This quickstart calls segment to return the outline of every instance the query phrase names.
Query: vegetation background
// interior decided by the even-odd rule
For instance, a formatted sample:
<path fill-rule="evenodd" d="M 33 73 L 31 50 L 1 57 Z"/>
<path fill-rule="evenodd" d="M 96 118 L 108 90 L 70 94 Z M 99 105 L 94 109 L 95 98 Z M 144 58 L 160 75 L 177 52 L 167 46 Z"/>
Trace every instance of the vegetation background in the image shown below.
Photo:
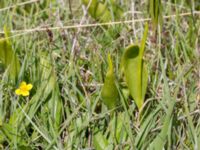
<path fill-rule="evenodd" d="M 200 48 L 200 2 L 196 0 L 114 0 L 91 1 L 91 5 L 87 0 L 32 0 L 28 1 L 20 0 L 0 0 L 0 31 L 1 35 L 0 44 L 0 149 L 22 150 L 43 149 L 55 149 L 59 150 L 66 149 L 126 150 L 131 149 L 154 149 L 158 150 L 165 149 L 200 149 Z M 135 99 L 130 95 L 123 75 L 120 70 L 121 60 L 124 52 L 131 43 L 137 44 L 142 39 L 145 28 L 145 23 L 149 24 L 144 55 L 141 60 L 147 65 L 148 75 L 147 88 L 142 108 L 138 109 Z M 101 92 L 105 80 L 109 62 L 107 58 L 110 53 L 114 72 L 114 83 L 117 89 L 119 104 L 114 105 L 110 108 L 102 97 Z M 22 81 L 33 84 L 29 97 L 18 96 L 14 93 Z M 106 92 L 110 93 L 113 87 L 109 87 Z"/>

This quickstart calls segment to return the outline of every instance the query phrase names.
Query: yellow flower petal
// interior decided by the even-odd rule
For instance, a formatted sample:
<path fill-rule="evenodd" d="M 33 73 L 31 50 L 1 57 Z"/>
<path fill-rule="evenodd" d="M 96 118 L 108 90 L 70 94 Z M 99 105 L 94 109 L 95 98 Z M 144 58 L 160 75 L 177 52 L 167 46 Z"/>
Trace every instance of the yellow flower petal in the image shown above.
<path fill-rule="evenodd" d="M 29 91 L 23 91 L 21 92 L 22 96 L 28 96 L 29 95 Z"/>
<path fill-rule="evenodd" d="M 20 83 L 20 87 L 22 87 L 26 86 L 26 82 L 24 81 Z"/>
<path fill-rule="evenodd" d="M 16 95 L 21 95 L 21 90 L 20 89 L 16 89 L 15 92 Z"/>
<path fill-rule="evenodd" d="M 27 86 L 27 90 L 31 90 L 33 86 L 32 84 L 28 84 Z"/>

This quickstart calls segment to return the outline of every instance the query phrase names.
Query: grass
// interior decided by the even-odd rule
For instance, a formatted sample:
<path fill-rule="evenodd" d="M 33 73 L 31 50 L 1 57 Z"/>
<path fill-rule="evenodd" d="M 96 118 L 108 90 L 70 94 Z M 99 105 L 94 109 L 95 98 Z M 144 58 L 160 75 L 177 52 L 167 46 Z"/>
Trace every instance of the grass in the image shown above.
<path fill-rule="evenodd" d="M 16 81 L 11 81 L 8 68 L 0 58 L 0 149 L 15 149 L 19 150 L 44 149 L 55 149 L 59 150 L 66 149 L 94 149 L 99 150 L 152 149 L 200 149 L 200 104 L 200 46 L 199 42 L 200 32 L 200 3 L 194 0 L 189 3 L 183 0 L 169 1 L 162 1 L 162 16 L 176 16 L 164 18 L 162 24 L 156 29 L 154 22 L 144 20 L 150 17 L 147 1 L 140 1 L 122 0 L 118 1 L 123 9 L 122 23 L 107 25 L 100 19 L 91 17 L 85 6 L 81 5 L 81 0 L 57 0 L 31 1 L 24 5 L 22 0 L 0 1 L 0 23 L 1 37 L 4 37 L 3 30 L 5 25 L 13 31 L 9 39 L 12 44 L 12 48 L 20 62 L 20 70 L 17 75 Z M 150 25 L 145 48 L 143 60 L 148 65 L 148 84 L 142 111 L 139 111 L 132 97 L 127 94 L 127 86 L 123 76 L 120 71 L 121 58 L 126 47 L 141 40 L 146 22 Z M 110 52 L 115 72 L 116 84 L 119 94 L 120 105 L 109 110 L 102 100 L 101 92 L 108 67 L 107 57 Z M 32 84 L 33 88 L 28 97 L 16 96 L 15 91 L 23 80 Z M 92 26 L 84 27 L 79 26 L 62 30 L 62 26 L 97 24 Z M 130 20 L 136 19 L 145 19 L 135 22 Z M 26 29 L 38 29 L 30 32 Z M 51 29 L 55 27 L 60 27 L 60 29 Z M 183 12 L 189 14 L 182 16 Z M 114 11 L 111 6 L 110 12 Z"/>

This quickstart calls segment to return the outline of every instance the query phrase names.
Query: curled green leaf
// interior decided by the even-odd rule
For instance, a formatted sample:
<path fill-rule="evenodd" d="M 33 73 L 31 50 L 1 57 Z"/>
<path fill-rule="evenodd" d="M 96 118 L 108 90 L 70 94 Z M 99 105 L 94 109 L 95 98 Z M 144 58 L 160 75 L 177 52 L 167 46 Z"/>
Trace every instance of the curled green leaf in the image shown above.
<path fill-rule="evenodd" d="M 101 95 L 103 102 L 108 108 L 108 109 L 112 109 L 116 107 L 118 105 L 119 101 L 119 95 L 118 90 L 115 83 L 115 78 L 113 66 L 112 61 L 110 55 L 108 55 L 108 66 L 109 66 L 106 76 L 105 81 L 103 86 Z"/>
<path fill-rule="evenodd" d="M 10 80 L 15 83 L 15 82 L 17 79 L 20 69 L 20 62 L 17 56 L 13 50 L 12 47 L 10 40 L 9 41 L 10 31 L 6 28 L 8 27 L 4 27 L 5 37 L 1 39 L 0 40 L 0 61 L 3 65 L 5 69 L 8 69 L 8 73 L 9 77 Z"/>
<path fill-rule="evenodd" d="M 115 19 L 117 19 L 121 17 L 122 15 L 122 9 L 118 6 L 114 0 L 111 0 L 110 3 L 104 1 L 92 0 L 82 0 L 82 2 L 88 9 L 89 14 L 95 19 L 100 21 L 101 22 L 108 22 L 113 20 L 113 15 Z"/>
<path fill-rule="evenodd" d="M 125 49 L 122 59 L 121 66 L 125 76 L 125 78 L 130 94 L 133 98 L 136 104 L 139 109 L 142 107 L 144 100 L 147 86 L 148 78 L 148 73 L 146 65 L 144 61 L 143 62 L 143 57 L 146 39 L 147 38 L 148 26 L 149 25 L 146 25 L 145 30 L 142 41 L 140 46 L 136 44 L 132 44 Z"/>

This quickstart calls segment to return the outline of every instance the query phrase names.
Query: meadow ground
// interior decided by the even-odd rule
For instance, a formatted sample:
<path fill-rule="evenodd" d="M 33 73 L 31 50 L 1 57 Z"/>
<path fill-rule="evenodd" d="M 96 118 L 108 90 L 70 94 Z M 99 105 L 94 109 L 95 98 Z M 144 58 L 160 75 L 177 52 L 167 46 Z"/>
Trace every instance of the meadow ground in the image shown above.
<path fill-rule="evenodd" d="M 157 150 L 166 149 L 170 150 L 175 149 L 200 149 L 200 16 L 200 2 L 196 0 L 187 1 L 183 0 L 104 0 L 100 1 L 74 0 L 0 0 L 0 7 L 0 131 L 0 149 L 23 150 L 47 149 L 66 150 L 71 149 L 122 150 L 137 149 L 142 150 L 146 149 Z M 144 48 L 144 55 L 140 53 Z M 25 85 L 24 81 L 30 85 Z"/>

